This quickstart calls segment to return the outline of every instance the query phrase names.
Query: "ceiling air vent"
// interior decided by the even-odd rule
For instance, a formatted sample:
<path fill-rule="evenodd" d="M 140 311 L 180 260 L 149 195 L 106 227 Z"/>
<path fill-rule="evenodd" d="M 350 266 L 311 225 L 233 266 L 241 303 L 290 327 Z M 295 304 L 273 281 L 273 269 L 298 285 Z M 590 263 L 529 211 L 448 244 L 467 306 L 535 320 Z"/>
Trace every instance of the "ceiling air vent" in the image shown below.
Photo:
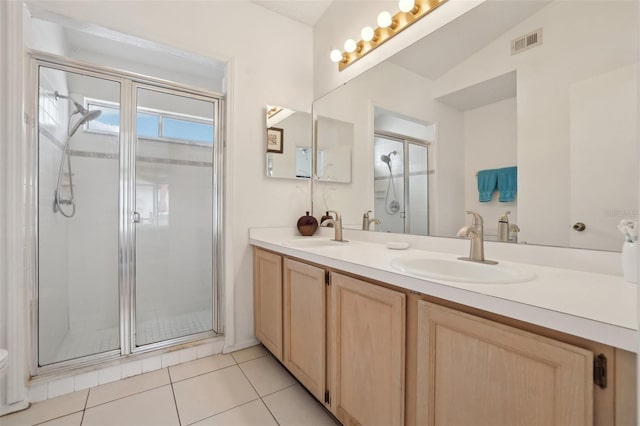
<path fill-rule="evenodd" d="M 511 41 L 511 56 L 536 46 L 541 45 L 543 40 L 542 33 L 542 27 L 540 29 L 517 38 Z"/>

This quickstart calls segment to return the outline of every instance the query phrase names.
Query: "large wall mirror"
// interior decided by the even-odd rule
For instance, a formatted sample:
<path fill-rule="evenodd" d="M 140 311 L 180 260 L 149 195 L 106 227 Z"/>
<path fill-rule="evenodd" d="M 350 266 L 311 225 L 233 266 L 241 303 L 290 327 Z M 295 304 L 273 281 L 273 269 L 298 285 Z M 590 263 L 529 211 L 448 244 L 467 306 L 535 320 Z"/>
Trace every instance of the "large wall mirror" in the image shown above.
<path fill-rule="evenodd" d="M 266 138 L 266 176 L 275 178 L 304 179 L 310 179 L 312 170 L 312 160 L 313 156 L 311 122 L 311 117 L 309 113 L 303 112 L 280 106 L 267 105 L 265 110 Z"/>
<path fill-rule="evenodd" d="M 353 124 L 350 183 L 313 181 L 313 204 L 316 217 L 329 209 L 341 211 L 345 226 L 361 228 L 363 214 L 370 209 L 381 223 L 370 228 L 377 231 L 451 237 L 468 221 L 465 210 L 477 210 L 484 218 L 486 240 L 497 239 L 499 219 L 507 212 L 510 223 L 517 226 L 517 239 L 520 243 L 619 251 L 623 240 L 616 226 L 623 219 L 638 219 L 637 116 L 639 29 L 637 1 L 487 1 L 435 32 L 313 103 L 314 120 L 326 118 Z M 585 225 L 583 232 L 573 228 L 578 222 Z"/>

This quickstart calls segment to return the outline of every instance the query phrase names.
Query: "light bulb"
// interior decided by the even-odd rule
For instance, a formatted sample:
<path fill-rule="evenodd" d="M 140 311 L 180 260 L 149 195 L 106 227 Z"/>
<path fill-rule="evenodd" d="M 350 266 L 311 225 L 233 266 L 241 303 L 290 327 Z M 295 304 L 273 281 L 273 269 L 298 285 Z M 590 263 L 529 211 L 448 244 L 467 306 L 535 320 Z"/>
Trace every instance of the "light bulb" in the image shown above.
<path fill-rule="evenodd" d="M 356 50 L 357 46 L 356 42 L 352 39 L 349 39 L 345 41 L 344 46 L 345 51 L 349 53 L 353 52 Z"/>
<path fill-rule="evenodd" d="M 367 26 L 362 29 L 361 33 L 361 37 L 363 41 L 371 41 L 374 37 L 374 32 L 373 28 Z"/>
<path fill-rule="evenodd" d="M 385 11 L 383 11 L 378 15 L 377 19 L 377 23 L 379 27 L 384 28 L 389 27 L 392 23 L 392 18 L 389 12 Z"/>
<path fill-rule="evenodd" d="M 337 49 L 335 49 L 330 52 L 330 58 L 332 62 L 337 63 L 341 61 L 343 57 L 342 53 Z"/>
<path fill-rule="evenodd" d="M 415 1 L 413 0 L 399 0 L 398 3 L 399 10 L 403 12 L 409 12 L 413 10 L 415 5 Z"/>

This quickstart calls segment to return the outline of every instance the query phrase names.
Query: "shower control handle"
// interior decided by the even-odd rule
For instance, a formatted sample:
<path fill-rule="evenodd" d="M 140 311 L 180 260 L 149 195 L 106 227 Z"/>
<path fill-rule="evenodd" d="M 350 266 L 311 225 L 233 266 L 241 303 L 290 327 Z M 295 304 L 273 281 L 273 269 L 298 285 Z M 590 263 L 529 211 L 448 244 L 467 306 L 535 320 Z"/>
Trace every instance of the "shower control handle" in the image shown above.
<path fill-rule="evenodd" d="M 140 223 L 141 219 L 140 213 L 135 211 L 131 212 L 131 222 L 134 223 Z"/>

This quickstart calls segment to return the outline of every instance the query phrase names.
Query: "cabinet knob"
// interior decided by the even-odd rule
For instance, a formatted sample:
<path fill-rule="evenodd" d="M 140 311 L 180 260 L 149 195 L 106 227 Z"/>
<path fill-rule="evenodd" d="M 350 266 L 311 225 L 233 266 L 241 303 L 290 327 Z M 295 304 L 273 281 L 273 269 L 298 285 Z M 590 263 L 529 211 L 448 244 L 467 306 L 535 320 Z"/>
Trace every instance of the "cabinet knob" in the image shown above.
<path fill-rule="evenodd" d="M 584 231 L 586 229 L 586 225 L 585 224 L 581 222 L 578 222 L 574 224 L 573 227 L 574 230 L 580 232 Z"/>

